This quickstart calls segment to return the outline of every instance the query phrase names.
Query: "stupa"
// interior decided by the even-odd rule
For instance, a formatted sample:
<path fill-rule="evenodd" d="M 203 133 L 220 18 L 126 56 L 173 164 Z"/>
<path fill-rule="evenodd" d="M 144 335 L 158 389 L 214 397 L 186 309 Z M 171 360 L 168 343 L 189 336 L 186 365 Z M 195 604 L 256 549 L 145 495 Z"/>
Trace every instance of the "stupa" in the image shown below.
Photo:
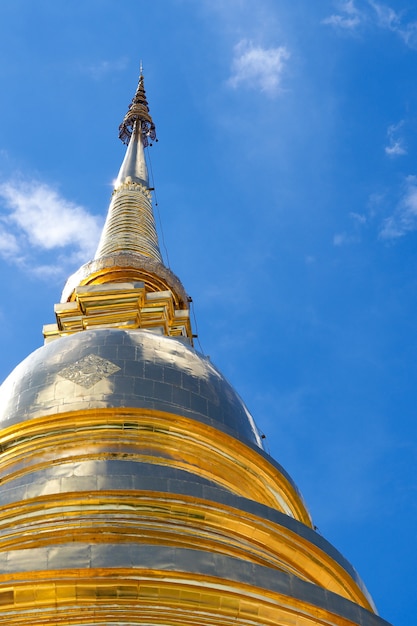
<path fill-rule="evenodd" d="M 181 282 L 163 263 L 155 223 L 144 149 L 157 138 L 141 74 L 136 92 L 118 133 L 128 147 L 115 186 L 96 256 L 68 279 L 60 303 L 55 306 L 56 323 L 44 327 L 45 344 L 29 356 L 13 371 L 0 388 L 0 625 L 184 626 L 259 626 L 381 626 L 388 624 L 376 614 L 373 602 L 352 566 L 315 529 L 298 489 L 284 469 L 264 451 L 257 427 L 241 398 L 210 360 L 194 349 L 188 296 Z"/>

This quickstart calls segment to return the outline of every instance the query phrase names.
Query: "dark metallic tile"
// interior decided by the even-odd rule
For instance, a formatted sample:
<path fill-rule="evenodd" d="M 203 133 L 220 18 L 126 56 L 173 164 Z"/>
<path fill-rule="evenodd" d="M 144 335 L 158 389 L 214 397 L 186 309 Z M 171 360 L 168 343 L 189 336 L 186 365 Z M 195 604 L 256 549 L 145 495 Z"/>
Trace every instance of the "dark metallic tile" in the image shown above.
<path fill-rule="evenodd" d="M 163 369 L 160 365 L 156 365 L 152 363 L 147 362 L 145 365 L 144 372 L 144 376 L 148 379 L 161 382 L 163 381 Z"/>
<path fill-rule="evenodd" d="M 163 372 L 164 382 L 178 387 L 182 387 L 182 372 L 179 370 L 165 365 Z"/>
<path fill-rule="evenodd" d="M 191 405 L 191 400 L 189 391 L 182 388 L 173 387 L 172 392 L 172 400 L 173 404 L 184 408 L 189 409 Z"/>
<path fill-rule="evenodd" d="M 207 400 L 204 398 L 194 393 L 190 393 L 190 405 L 192 410 L 207 416 L 208 405 L 207 407 Z"/>
<path fill-rule="evenodd" d="M 155 398 L 164 402 L 172 403 L 173 399 L 173 389 L 172 385 L 161 382 L 154 382 L 154 388 L 153 393 Z"/>

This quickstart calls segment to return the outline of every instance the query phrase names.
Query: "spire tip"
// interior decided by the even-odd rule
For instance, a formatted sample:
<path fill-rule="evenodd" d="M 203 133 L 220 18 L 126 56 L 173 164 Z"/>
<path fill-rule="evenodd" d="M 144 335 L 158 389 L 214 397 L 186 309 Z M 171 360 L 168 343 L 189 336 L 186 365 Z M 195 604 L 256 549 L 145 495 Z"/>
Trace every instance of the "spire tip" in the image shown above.
<path fill-rule="evenodd" d="M 144 86 L 143 67 L 141 60 L 140 65 L 140 75 L 137 90 L 125 116 L 119 128 L 119 138 L 128 146 L 135 125 L 141 133 L 143 146 L 145 147 L 149 145 L 149 140 L 156 140 L 156 129 L 150 114 Z"/>

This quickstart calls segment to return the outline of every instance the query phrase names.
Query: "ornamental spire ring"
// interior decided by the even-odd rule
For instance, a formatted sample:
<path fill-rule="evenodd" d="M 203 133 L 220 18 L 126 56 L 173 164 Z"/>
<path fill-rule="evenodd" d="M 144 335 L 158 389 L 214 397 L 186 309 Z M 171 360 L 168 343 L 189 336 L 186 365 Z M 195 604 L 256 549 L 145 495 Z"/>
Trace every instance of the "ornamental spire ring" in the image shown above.
<path fill-rule="evenodd" d="M 119 137 L 124 144 L 128 145 L 136 124 L 139 126 L 142 137 L 143 146 L 147 147 L 150 141 L 156 140 L 156 129 L 150 114 L 144 86 L 144 78 L 141 66 L 141 71 L 137 89 L 132 101 L 124 118 L 119 127 Z"/>

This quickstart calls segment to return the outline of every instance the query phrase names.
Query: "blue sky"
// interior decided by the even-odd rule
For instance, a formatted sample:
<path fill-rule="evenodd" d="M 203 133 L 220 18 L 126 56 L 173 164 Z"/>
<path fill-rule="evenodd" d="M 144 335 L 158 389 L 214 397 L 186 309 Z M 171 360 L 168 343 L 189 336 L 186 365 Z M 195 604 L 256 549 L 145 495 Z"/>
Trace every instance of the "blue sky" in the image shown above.
<path fill-rule="evenodd" d="M 66 277 L 93 255 L 124 149 L 116 132 L 136 87 L 141 58 L 143 62 L 147 94 L 160 142 L 150 149 L 157 201 L 156 216 L 161 222 L 170 265 L 193 298 L 201 347 L 238 389 L 265 435 L 267 449 L 288 471 L 300 487 L 319 531 L 353 563 L 369 588 L 381 615 L 398 626 L 410 625 L 417 611 L 416 576 L 417 477 L 416 362 L 417 336 L 417 5 L 410 0 L 314 0 L 86 0 L 82 2 L 3 0 L 0 4 L 0 184 L 1 378 L 42 342 L 41 326 L 51 321 Z"/>

